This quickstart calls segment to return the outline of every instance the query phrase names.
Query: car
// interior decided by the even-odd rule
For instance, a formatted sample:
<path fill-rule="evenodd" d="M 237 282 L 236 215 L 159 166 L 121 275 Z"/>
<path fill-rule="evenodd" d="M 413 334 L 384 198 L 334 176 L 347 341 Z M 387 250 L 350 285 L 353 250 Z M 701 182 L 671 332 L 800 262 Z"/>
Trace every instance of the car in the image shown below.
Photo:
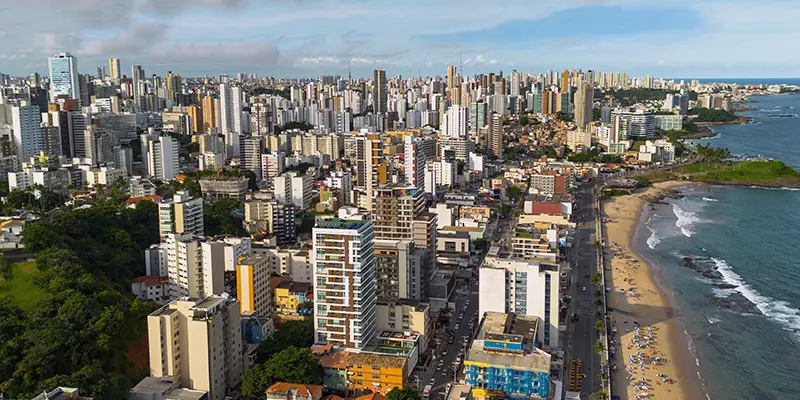
<path fill-rule="evenodd" d="M 460 325 L 458 324 L 456 324 L 455 327 L 456 330 L 460 329 Z"/>
<path fill-rule="evenodd" d="M 456 359 L 456 363 L 460 363 L 462 359 L 460 358 L 462 357 L 457 357 Z"/>
<path fill-rule="evenodd" d="M 444 377 L 446 377 L 448 373 L 446 370 L 443 370 L 441 374 Z"/>
<path fill-rule="evenodd" d="M 448 341 L 449 344 L 453 344 L 454 342 L 454 337 L 451 336 Z"/>
<path fill-rule="evenodd" d="M 436 371 L 440 371 L 442 369 L 442 365 L 441 364 L 437 365 L 436 370 Z"/>
<path fill-rule="evenodd" d="M 435 377 L 432 377 L 430 381 L 429 380 L 430 385 L 435 385 L 436 380 Z"/>
<path fill-rule="evenodd" d="M 590 276 L 587 272 L 585 275 L 585 278 L 589 278 Z"/>
<path fill-rule="evenodd" d="M 442 354 L 442 356 L 447 356 L 448 352 L 447 349 L 445 349 Z"/>
<path fill-rule="evenodd" d="M 585 292 L 586 292 L 587 288 L 584 286 L 583 288 L 582 286 L 582 291 Z"/>

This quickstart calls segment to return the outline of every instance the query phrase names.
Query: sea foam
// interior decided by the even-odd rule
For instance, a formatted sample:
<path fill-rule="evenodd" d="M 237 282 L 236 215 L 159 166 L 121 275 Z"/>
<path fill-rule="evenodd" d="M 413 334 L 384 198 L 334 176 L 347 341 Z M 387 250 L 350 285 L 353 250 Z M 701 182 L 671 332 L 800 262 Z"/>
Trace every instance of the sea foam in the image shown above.
<path fill-rule="evenodd" d="M 710 202 L 718 202 L 718 200 L 713 198 L 707 197 L 706 197 L 701 198 L 705 201 Z"/>
<path fill-rule="evenodd" d="M 673 211 L 677 218 L 676 225 L 680 229 L 684 236 L 688 237 L 692 237 L 695 233 L 694 228 L 694 224 L 700 221 L 695 213 L 682 209 L 677 205 L 673 203 Z"/>
<path fill-rule="evenodd" d="M 737 285 L 735 290 L 740 293 L 754 304 L 764 315 L 780 324 L 787 330 L 795 332 L 800 332 L 800 309 L 793 308 L 789 303 L 773 299 L 762 295 L 746 283 L 742 277 L 738 275 L 726 261 L 722 259 L 712 257 L 711 259 L 715 264 L 723 279 L 726 283 Z"/>

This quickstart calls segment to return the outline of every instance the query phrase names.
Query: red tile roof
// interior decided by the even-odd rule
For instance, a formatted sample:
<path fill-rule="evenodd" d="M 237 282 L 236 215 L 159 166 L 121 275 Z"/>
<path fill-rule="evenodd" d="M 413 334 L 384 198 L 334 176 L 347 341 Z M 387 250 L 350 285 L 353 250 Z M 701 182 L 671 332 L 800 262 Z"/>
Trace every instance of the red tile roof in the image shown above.
<path fill-rule="evenodd" d="M 313 385 L 297 384 L 282 382 L 277 382 L 270 386 L 266 391 L 267 394 L 284 394 L 290 391 L 295 392 L 295 396 L 309 397 L 310 398 L 316 400 L 320 399 L 323 391 L 323 386 L 319 385 Z"/>
<path fill-rule="evenodd" d="M 139 284 L 143 283 L 147 286 L 155 286 L 167 283 L 169 278 L 165 276 L 141 276 L 136 278 L 131 282 L 134 284 Z"/>

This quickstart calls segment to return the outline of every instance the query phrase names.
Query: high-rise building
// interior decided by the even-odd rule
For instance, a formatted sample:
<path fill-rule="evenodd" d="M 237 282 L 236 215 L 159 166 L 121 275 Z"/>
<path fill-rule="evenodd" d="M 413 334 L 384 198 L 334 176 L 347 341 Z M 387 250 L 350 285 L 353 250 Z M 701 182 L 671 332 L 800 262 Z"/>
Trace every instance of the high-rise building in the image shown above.
<path fill-rule="evenodd" d="M 18 106 L 12 107 L 12 120 L 13 138 L 16 151 L 19 160 L 28 160 L 32 157 L 39 154 L 39 152 L 44 150 L 44 133 L 41 125 L 42 121 L 40 108 L 36 105 L 24 101 Z"/>
<path fill-rule="evenodd" d="M 559 267 L 555 265 L 541 264 L 540 262 L 518 259 L 487 257 L 480 269 L 479 292 L 479 316 L 489 312 L 512 313 L 523 316 L 534 316 L 540 318 L 537 330 L 537 340 L 548 347 L 559 347 L 559 334 L 558 327 L 560 302 L 559 297 Z"/>
<path fill-rule="evenodd" d="M 182 91 L 182 85 L 183 85 L 181 76 L 177 74 L 173 74 L 171 71 L 167 71 L 166 79 L 167 99 L 169 100 L 170 104 L 174 105 L 178 103 L 178 96 Z"/>
<path fill-rule="evenodd" d="M 298 207 L 305 210 L 310 208 L 313 194 L 312 190 L 313 188 L 313 180 L 312 176 L 306 173 L 302 174 L 298 173 L 291 178 L 291 199 L 293 204 Z"/>
<path fill-rule="evenodd" d="M 489 128 L 488 132 L 489 138 L 488 142 L 490 153 L 497 157 L 502 157 L 504 149 L 504 137 L 502 120 L 502 116 L 496 113 L 492 113 L 489 123 Z"/>
<path fill-rule="evenodd" d="M 570 87 L 570 71 L 568 70 L 564 70 L 561 74 L 560 78 L 559 87 L 559 91 L 562 92 L 568 92 Z"/>
<path fill-rule="evenodd" d="M 655 131 L 655 119 L 653 114 L 647 110 L 622 108 L 613 110 L 611 114 L 611 121 L 613 129 L 613 137 L 619 140 L 627 140 L 648 139 L 653 138 Z"/>
<path fill-rule="evenodd" d="M 313 231 L 313 248 L 312 253 L 315 305 L 314 319 L 315 341 L 319 343 L 330 343 L 340 347 L 363 350 L 376 335 L 376 292 L 373 224 L 367 220 L 356 220 L 328 219 L 317 221 Z"/>
<path fill-rule="evenodd" d="M 188 107 L 187 113 L 191 121 L 192 133 L 204 133 L 203 113 L 200 107 L 196 105 L 192 105 Z"/>
<path fill-rule="evenodd" d="M 592 120 L 593 114 L 592 110 L 593 106 L 593 100 L 594 92 L 593 87 L 589 82 L 579 79 L 574 101 L 574 120 L 579 130 L 587 130 L 587 126 Z"/>
<path fill-rule="evenodd" d="M 120 62 L 118 58 L 110 58 L 109 61 L 109 77 L 114 80 L 118 80 L 121 78 L 120 71 Z"/>
<path fill-rule="evenodd" d="M 376 113 L 387 113 L 387 82 L 385 72 L 382 68 L 379 68 L 374 70 L 372 94 L 373 96 L 373 111 Z"/>
<path fill-rule="evenodd" d="M 204 235 L 203 202 L 202 198 L 192 198 L 187 191 L 175 193 L 172 199 L 166 199 L 162 200 L 158 203 L 159 209 L 159 232 L 161 236 L 171 233 L 191 233 L 200 236 Z"/>
<path fill-rule="evenodd" d="M 444 115 L 441 132 L 443 136 L 451 138 L 466 138 L 468 131 L 468 109 L 455 104 L 453 104 Z"/>
<path fill-rule="evenodd" d="M 453 97 L 454 89 L 456 85 L 456 79 L 455 81 L 456 73 L 456 67 L 449 64 L 447 74 L 447 97 L 453 101 Z"/>
<path fill-rule="evenodd" d="M 204 96 L 202 103 L 202 129 L 197 132 L 204 132 L 211 128 L 217 127 L 216 120 L 217 122 L 217 110 L 215 104 L 215 99 L 210 96 Z"/>
<path fill-rule="evenodd" d="M 227 151 L 228 157 L 239 157 L 238 135 L 243 133 L 242 116 L 243 103 L 242 102 L 242 88 L 237 86 L 233 87 L 227 84 L 220 84 L 219 88 L 220 94 L 220 130 L 225 134 Z"/>
<path fill-rule="evenodd" d="M 154 177 L 163 181 L 170 181 L 179 173 L 179 164 L 178 141 L 169 136 L 165 135 L 141 134 L 142 156 L 145 163 L 148 176 Z"/>
<path fill-rule="evenodd" d="M 260 317 L 267 319 L 271 319 L 271 295 L 269 285 L 270 277 L 270 269 L 269 258 L 265 256 L 252 256 L 238 261 L 236 268 L 237 298 L 241 305 L 240 309 L 242 314 L 253 312 Z"/>
<path fill-rule="evenodd" d="M 477 102 L 470 104 L 469 119 L 469 131 L 470 135 L 477 135 L 480 129 L 485 127 L 487 124 L 487 117 L 488 113 L 487 104 L 481 100 Z"/>
<path fill-rule="evenodd" d="M 200 299 L 182 299 L 176 300 L 152 313 L 147 318 L 150 367 L 150 376 L 156 378 L 175 377 L 182 388 L 206 391 L 208 400 L 223 400 L 230 391 L 241 383 L 244 367 L 241 325 L 239 302 L 224 295 L 207 297 Z"/>
<path fill-rule="evenodd" d="M 425 139 L 411 135 L 407 135 L 404 140 L 405 164 L 405 180 L 407 184 L 417 188 L 424 188 L 424 173 L 425 159 L 422 147 Z"/>
<path fill-rule="evenodd" d="M 377 302 L 396 302 L 401 299 L 421 300 L 424 296 L 421 292 L 422 287 L 419 277 L 425 276 L 423 263 L 426 259 L 426 249 L 416 247 L 413 242 L 405 240 L 396 241 L 390 240 L 374 240 L 375 251 L 377 286 Z"/>
<path fill-rule="evenodd" d="M 295 208 L 293 204 L 280 202 L 278 200 L 261 196 L 262 192 L 257 192 L 244 201 L 244 221 L 247 231 L 253 233 L 264 233 L 275 237 L 278 246 L 286 246 L 296 243 L 297 238 L 295 220 Z"/>
<path fill-rule="evenodd" d="M 78 70 L 77 59 L 69 53 L 60 53 L 49 58 L 50 90 L 50 98 L 52 103 L 56 103 L 55 99 L 59 96 L 65 96 L 68 98 L 76 100 L 80 102 L 81 98 L 81 91 Z"/>
<path fill-rule="evenodd" d="M 263 138 L 254 136 L 252 137 L 247 137 L 243 139 L 243 147 L 242 145 L 243 155 L 241 153 L 240 168 L 251 171 L 256 175 L 256 181 L 259 182 L 263 179 L 262 171 Z"/>
<path fill-rule="evenodd" d="M 167 233 L 163 238 L 161 246 L 166 255 L 167 275 L 169 279 L 169 294 L 172 299 L 189 296 L 197 298 L 204 294 L 202 253 L 200 237 L 190 233 Z"/>

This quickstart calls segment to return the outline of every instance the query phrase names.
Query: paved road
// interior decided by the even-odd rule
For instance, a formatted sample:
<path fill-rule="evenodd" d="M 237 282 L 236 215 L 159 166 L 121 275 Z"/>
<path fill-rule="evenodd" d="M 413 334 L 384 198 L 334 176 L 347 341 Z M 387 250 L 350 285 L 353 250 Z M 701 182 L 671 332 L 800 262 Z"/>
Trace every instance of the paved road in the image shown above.
<path fill-rule="evenodd" d="M 594 245 L 595 238 L 594 183 L 590 185 L 584 185 L 575 193 L 579 195 L 574 213 L 579 224 L 576 229 L 575 240 L 576 246 L 573 250 L 573 300 L 571 306 L 572 312 L 578 315 L 578 321 L 570 324 L 571 352 L 571 359 L 583 361 L 583 373 L 587 376 L 583 381 L 583 393 L 592 393 L 601 389 L 596 379 L 601 370 L 600 356 L 594 352 L 594 345 L 599 336 L 594 327 L 597 320 L 594 294 L 595 290 L 590 283 L 591 279 L 597 271 L 596 252 Z M 569 364 L 567 364 L 565 374 L 568 373 Z M 586 286 L 586 291 L 581 290 Z"/>

